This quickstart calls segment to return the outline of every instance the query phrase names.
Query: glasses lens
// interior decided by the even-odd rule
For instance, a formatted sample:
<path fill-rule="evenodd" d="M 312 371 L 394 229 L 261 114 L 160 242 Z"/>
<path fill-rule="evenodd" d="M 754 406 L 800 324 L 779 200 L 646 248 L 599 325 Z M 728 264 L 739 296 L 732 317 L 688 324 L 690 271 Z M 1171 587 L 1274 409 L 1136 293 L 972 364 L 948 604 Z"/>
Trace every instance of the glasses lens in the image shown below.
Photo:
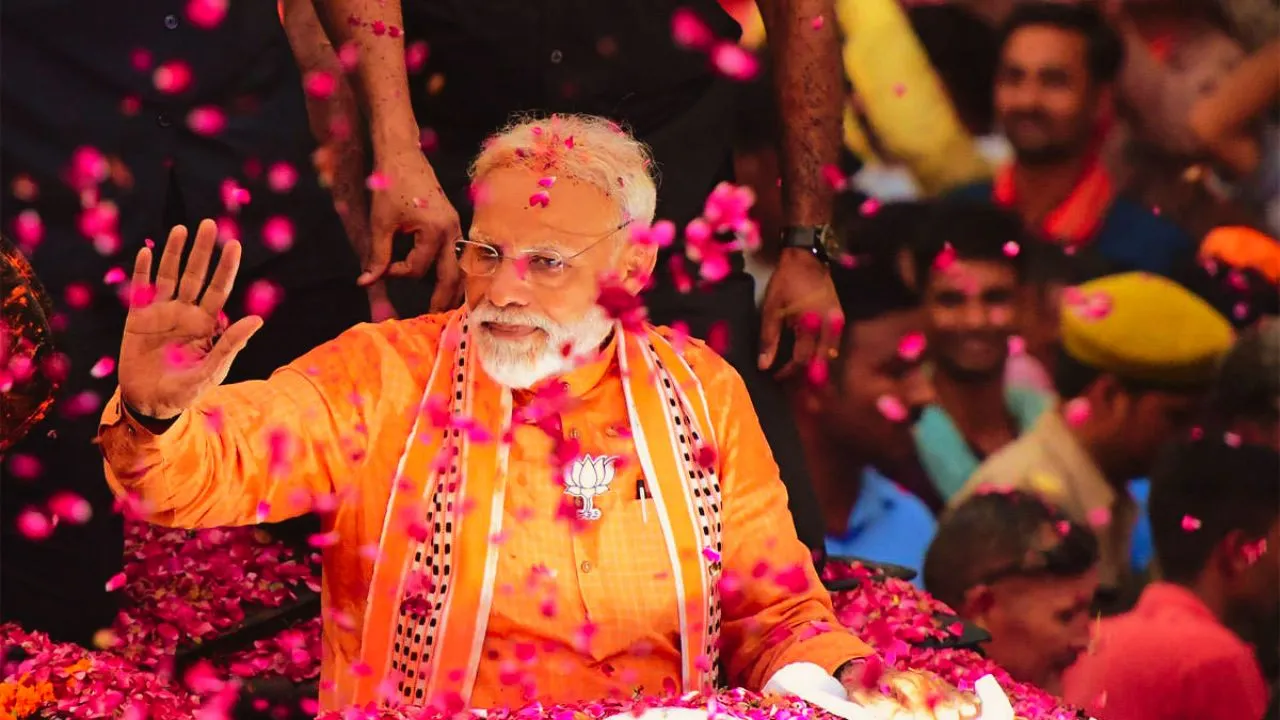
<path fill-rule="evenodd" d="M 533 282 L 543 286 L 555 286 L 565 277 L 566 262 L 562 256 L 554 252 L 540 251 L 529 253 L 524 257 L 526 271 Z"/>
<path fill-rule="evenodd" d="M 458 258 L 460 267 L 464 272 L 474 275 L 491 275 L 497 267 L 501 259 L 500 253 L 493 247 L 469 241 L 459 241 L 458 245 L 459 251 Z"/>

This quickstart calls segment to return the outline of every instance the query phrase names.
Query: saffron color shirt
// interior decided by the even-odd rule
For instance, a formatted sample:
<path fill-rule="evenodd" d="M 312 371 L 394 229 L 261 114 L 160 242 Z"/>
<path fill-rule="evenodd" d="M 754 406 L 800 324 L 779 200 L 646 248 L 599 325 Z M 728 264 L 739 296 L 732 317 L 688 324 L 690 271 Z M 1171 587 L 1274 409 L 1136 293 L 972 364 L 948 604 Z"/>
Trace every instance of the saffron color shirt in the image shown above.
<path fill-rule="evenodd" d="M 1064 699 L 1105 720 L 1249 720 L 1263 717 L 1269 693 L 1251 647 L 1219 622 L 1207 606 L 1189 590 L 1174 584 L 1159 582 L 1146 587 L 1135 610 L 1100 621 L 1089 649 L 1064 677 Z"/>

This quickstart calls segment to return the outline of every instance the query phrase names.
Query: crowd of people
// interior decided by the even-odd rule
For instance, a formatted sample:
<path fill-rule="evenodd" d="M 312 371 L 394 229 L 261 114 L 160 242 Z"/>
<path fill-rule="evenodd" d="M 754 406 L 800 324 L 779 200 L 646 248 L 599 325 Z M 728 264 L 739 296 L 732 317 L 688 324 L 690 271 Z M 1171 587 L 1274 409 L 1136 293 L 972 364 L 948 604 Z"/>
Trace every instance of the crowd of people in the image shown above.
<path fill-rule="evenodd" d="M 1275 716 L 1280 639 L 1280 35 L 1244 2 L 795 0 L 511 4 L 472 0 L 146 1 L 129 12 L 76 0 L 10 0 L 0 7 L 0 223 L 6 238 L 1 383 L 0 620 L 90 647 L 117 615 L 127 516 L 171 528 L 260 525 L 298 550 L 323 552 L 321 709 L 390 701 L 443 708 L 508 707 L 717 686 L 814 692 L 830 679 L 854 697 L 901 682 L 865 641 L 840 625 L 820 578 L 823 565 L 849 560 L 906 576 L 988 637 L 981 648 L 1015 680 L 1036 685 L 1099 720 L 1249 719 Z M 902 702 L 917 713 L 942 713 L 936 698 Z"/>

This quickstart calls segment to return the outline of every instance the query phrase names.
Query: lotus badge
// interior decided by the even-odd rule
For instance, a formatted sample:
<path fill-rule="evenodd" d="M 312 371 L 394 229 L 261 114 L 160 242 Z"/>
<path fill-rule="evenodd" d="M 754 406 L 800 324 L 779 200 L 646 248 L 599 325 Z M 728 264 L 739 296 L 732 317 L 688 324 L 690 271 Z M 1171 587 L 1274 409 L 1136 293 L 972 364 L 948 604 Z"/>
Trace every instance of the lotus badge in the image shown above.
<path fill-rule="evenodd" d="M 614 464 L 617 458 L 603 456 L 594 458 L 589 454 L 577 459 L 566 472 L 565 485 L 565 493 L 582 501 L 578 513 L 578 518 L 586 520 L 598 520 L 602 513 L 599 508 L 594 507 L 594 498 L 606 492 L 614 478 L 615 471 Z"/>

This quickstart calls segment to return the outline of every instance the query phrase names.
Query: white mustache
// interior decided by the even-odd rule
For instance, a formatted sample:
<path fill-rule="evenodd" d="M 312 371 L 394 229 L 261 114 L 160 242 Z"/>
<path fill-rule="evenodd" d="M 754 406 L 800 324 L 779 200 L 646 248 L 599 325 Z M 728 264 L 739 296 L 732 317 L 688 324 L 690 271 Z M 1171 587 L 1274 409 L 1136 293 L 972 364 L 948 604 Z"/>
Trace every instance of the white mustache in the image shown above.
<path fill-rule="evenodd" d="M 489 303 L 484 303 L 471 310 L 470 316 L 473 321 L 479 323 L 494 323 L 508 325 L 520 325 L 532 327 L 551 333 L 560 329 L 556 324 L 539 314 L 517 309 L 501 309 Z"/>

